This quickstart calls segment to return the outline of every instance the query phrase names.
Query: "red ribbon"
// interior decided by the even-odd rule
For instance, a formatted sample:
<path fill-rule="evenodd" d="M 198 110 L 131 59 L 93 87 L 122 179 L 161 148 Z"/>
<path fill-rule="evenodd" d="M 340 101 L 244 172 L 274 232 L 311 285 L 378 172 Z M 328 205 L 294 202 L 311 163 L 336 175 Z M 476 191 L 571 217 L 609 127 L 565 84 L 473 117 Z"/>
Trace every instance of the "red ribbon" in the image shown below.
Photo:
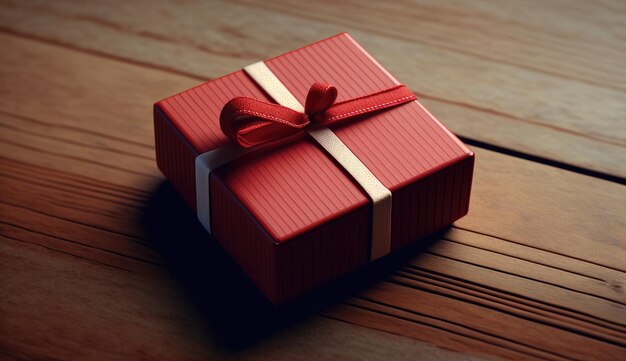
<path fill-rule="evenodd" d="M 336 103 L 337 93 L 336 87 L 316 81 L 309 90 L 306 100 L 304 114 L 281 105 L 262 101 L 248 97 L 237 97 L 232 99 L 223 107 L 220 117 L 220 126 L 225 135 L 238 144 L 247 148 L 288 138 L 300 132 L 305 128 L 314 124 L 326 126 L 345 120 L 402 104 L 415 100 L 415 96 L 405 85 L 399 85 L 363 96 Z"/>

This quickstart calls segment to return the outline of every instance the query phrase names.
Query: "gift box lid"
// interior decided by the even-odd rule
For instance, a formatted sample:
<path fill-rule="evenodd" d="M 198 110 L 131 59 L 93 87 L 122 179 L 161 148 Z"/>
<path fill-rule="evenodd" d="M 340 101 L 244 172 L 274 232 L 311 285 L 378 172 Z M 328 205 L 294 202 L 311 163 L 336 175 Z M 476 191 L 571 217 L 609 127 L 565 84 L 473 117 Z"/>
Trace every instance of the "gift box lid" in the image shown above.
<path fill-rule="evenodd" d="M 370 201 L 366 194 L 338 164 L 310 138 L 304 136 L 298 140 L 264 152 L 254 153 L 220 168 L 211 174 L 228 187 L 278 245 L 327 222 L 367 205 Z M 331 127 L 336 134 L 387 188 L 394 192 L 445 167 L 471 156 L 472 152 L 417 101 L 412 102 Z M 336 86 L 339 92 L 337 102 L 365 95 L 400 84 L 346 32 L 265 61 L 267 65 L 303 105 L 308 91 L 314 82 L 323 81 Z M 273 101 L 247 74 L 240 70 L 162 100 L 156 103 L 198 155 L 224 145 L 229 141 L 219 128 L 219 117 L 223 105 L 236 96 L 247 96 L 266 101 Z"/>

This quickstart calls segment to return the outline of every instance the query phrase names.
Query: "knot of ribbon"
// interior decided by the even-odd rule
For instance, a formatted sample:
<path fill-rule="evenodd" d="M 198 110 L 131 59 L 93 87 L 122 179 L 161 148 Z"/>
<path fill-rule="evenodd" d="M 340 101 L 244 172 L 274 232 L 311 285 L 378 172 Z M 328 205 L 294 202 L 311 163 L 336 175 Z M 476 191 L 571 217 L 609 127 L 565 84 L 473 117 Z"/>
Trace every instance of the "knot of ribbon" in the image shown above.
<path fill-rule="evenodd" d="M 359 97 L 340 102 L 336 102 L 338 92 L 335 86 L 320 82 L 316 82 L 311 87 L 306 98 L 304 113 L 278 104 L 270 103 L 249 97 L 236 97 L 227 102 L 221 111 L 220 120 L 220 126 L 224 134 L 242 147 L 248 148 L 289 138 L 313 125 L 326 126 L 348 119 L 375 112 L 409 102 L 416 99 L 415 95 L 404 85 L 399 85 Z"/>

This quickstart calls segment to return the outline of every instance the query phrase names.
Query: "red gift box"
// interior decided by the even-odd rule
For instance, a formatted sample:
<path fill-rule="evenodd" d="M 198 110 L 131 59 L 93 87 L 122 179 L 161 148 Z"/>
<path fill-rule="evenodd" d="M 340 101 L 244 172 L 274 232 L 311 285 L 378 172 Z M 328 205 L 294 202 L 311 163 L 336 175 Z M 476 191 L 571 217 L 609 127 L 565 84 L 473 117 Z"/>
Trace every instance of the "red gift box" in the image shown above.
<path fill-rule="evenodd" d="M 210 194 L 211 233 L 273 303 L 286 301 L 370 262 L 372 257 L 372 200 L 350 174 L 309 136 L 303 132 L 290 141 L 250 152 L 212 171 L 206 185 Z M 467 213 L 473 172 L 474 154 L 417 101 L 413 101 L 328 126 L 336 135 L 392 194 L 389 252 L 395 251 L 449 225 Z M 157 165 L 190 206 L 197 211 L 195 157 L 233 142 L 220 129 L 220 114 L 225 104 L 235 97 L 245 96 L 272 103 L 272 98 L 244 71 L 240 70 L 157 102 L 154 111 Z M 347 34 L 343 33 L 266 61 L 267 67 L 299 102 L 304 104 L 311 84 L 322 81 L 334 85 L 338 89 L 337 103 L 395 87 L 400 83 Z"/>

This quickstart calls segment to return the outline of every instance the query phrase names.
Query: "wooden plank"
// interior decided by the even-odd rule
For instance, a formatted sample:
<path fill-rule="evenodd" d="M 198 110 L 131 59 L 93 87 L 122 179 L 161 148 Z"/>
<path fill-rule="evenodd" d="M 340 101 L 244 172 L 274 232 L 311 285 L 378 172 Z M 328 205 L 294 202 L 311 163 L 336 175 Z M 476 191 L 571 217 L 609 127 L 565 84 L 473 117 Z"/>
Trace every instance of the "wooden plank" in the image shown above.
<path fill-rule="evenodd" d="M 624 31 L 624 24 L 619 21 L 620 2 L 519 3 L 463 2 L 396 2 L 392 5 L 318 2 L 306 5 L 296 2 L 250 2 L 245 4 L 192 2 L 170 6 L 139 1 L 118 4 L 114 9 L 99 3 L 45 2 L 15 2 L 4 0 L 0 14 L 1 29 L 44 39 L 67 46 L 203 78 L 219 76 L 248 64 L 341 31 L 349 31 L 393 73 L 415 91 L 425 104 L 456 133 L 465 137 L 616 177 L 626 177 L 626 134 L 621 124 L 626 114 L 626 61 L 623 56 L 624 40 L 616 35 Z M 184 27 L 171 19 L 185 19 Z"/>
<path fill-rule="evenodd" d="M 2 279 L 1 311 L 7 321 L 0 325 L 4 349 L 16 357 L 36 357 L 46 354 L 95 358 L 100 351 L 115 357 L 127 357 L 156 343 L 149 356 L 167 358 L 197 358 L 230 353 L 219 346 L 221 331 L 215 313 L 231 315 L 244 311 L 245 299 L 200 305 L 212 297 L 210 290 L 234 287 L 221 278 L 236 272 L 226 266 L 202 265 L 218 249 L 206 246 L 203 232 L 176 196 L 164 189 L 152 156 L 151 101 L 197 83 L 195 79 L 9 35 L 0 35 L 6 50 L 0 56 L 0 150 L 4 158 L 0 160 L 2 273 L 21 275 Z M 477 148 L 477 163 L 471 213 L 424 253 L 417 254 L 395 273 L 367 283 L 365 291 L 351 291 L 352 298 L 321 311 L 322 315 L 464 352 L 523 359 L 620 359 L 626 350 L 625 285 L 626 189 L 619 185 Z M 272 335 L 271 340 L 249 348 L 240 357 L 296 356 L 297 346 L 311 351 L 311 358 L 354 355 L 358 358 L 392 357 L 397 346 L 406 355 L 440 351 L 371 330 L 348 326 L 315 317 L 311 320 L 293 319 L 300 325 Z M 149 215 L 156 212 L 173 223 L 155 222 Z M 96 323 L 101 326 L 88 338 L 83 331 Z M 194 307 L 210 315 L 208 323 L 198 316 Z M 205 333 L 206 324 L 217 329 Z M 50 338 L 51 330 L 62 336 Z M 382 336 L 382 342 L 368 342 Z M 242 277 L 226 277 L 241 282 Z"/>

